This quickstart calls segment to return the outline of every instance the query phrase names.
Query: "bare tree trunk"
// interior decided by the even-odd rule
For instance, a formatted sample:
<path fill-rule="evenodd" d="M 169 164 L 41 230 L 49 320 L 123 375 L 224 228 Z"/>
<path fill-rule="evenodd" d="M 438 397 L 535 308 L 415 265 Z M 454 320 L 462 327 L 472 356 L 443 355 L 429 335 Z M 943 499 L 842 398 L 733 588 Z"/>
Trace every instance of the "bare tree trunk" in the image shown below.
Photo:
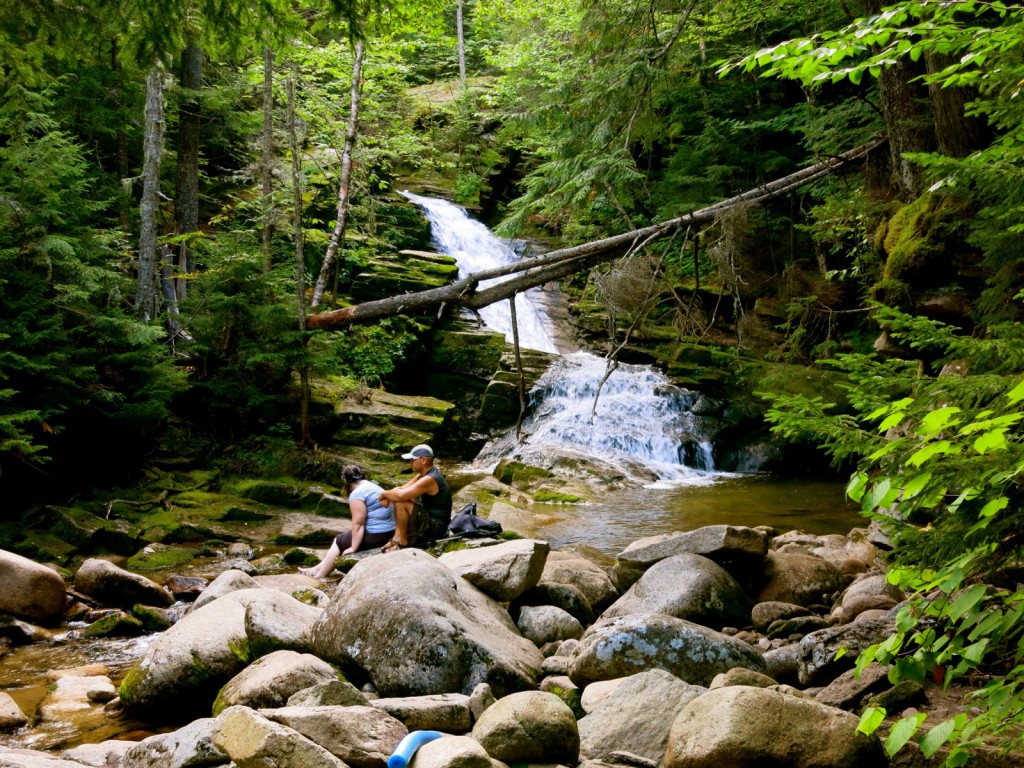
<path fill-rule="evenodd" d="M 118 125 L 115 132 L 116 160 L 118 179 L 122 186 L 118 203 L 119 225 L 123 231 L 128 232 L 130 225 L 130 196 L 125 188 L 129 174 L 129 161 L 127 135 L 122 126 Z M 122 74 L 122 65 L 120 57 L 120 47 L 116 38 L 111 43 L 111 68 L 117 84 L 112 95 L 119 107 L 123 103 Z"/>
<path fill-rule="evenodd" d="M 350 100 L 350 116 L 343 150 L 340 174 L 336 223 L 327 247 L 310 305 L 313 310 L 319 306 L 326 288 L 327 281 L 340 244 L 343 241 L 350 201 L 349 191 L 352 172 L 352 155 L 357 138 L 358 119 L 361 96 L 361 74 L 364 51 L 364 43 L 360 41 L 355 44 Z"/>
<path fill-rule="evenodd" d="M 177 339 L 185 336 L 182 330 L 176 292 L 174 285 L 174 271 L 173 256 L 170 246 L 163 245 L 159 248 L 161 267 L 161 290 L 169 338 L 173 347 Z"/>
<path fill-rule="evenodd" d="M 518 377 L 517 382 L 517 388 L 519 403 L 519 412 L 516 424 L 516 437 L 520 440 L 522 424 L 526 408 L 525 377 L 521 354 L 516 304 L 516 295 L 509 297 L 510 311 L 510 316 L 513 334 L 514 353 Z"/>
<path fill-rule="evenodd" d="M 194 271 L 195 265 L 189 242 L 185 237 L 197 231 L 199 219 L 199 149 L 201 130 L 201 111 L 199 93 L 202 87 L 203 52 L 196 41 L 190 39 L 182 54 L 179 80 L 183 95 L 179 112 L 177 154 L 177 183 L 174 209 L 176 233 L 179 237 L 178 275 L 174 282 L 178 299 L 185 299 L 188 285 L 181 275 Z"/>
<path fill-rule="evenodd" d="M 446 305 L 477 309 L 507 298 L 527 289 L 555 280 L 644 247 L 652 241 L 695 226 L 712 222 L 722 213 L 739 204 L 760 202 L 784 195 L 804 185 L 817 180 L 855 160 L 862 160 L 884 142 L 876 140 L 794 173 L 681 217 L 593 242 L 559 250 L 504 266 L 471 274 L 448 285 L 420 292 L 391 297 L 313 315 L 308 318 L 308 327 L 314 329 L 333 329 L 401 314 L 421 314 Z M 478 290 L 479 282 L 521 272 L 518 277 Z"/>
<path fill-rule="evenodd" d="M 263 277 L 269 277 L 273 264 L 272 242 L 275 222 L 275 213 L 273 201 L 274 185 L 273 172 L 273 79 L 274 53 L 268 46 L 264 51 L 263 114 L 263 122 L 261 158 L 263 221 L 262 235 Z M 268 282 L 265 289 L 269 295 L 270 289 Z"/>
<path fill-rule="evenodd" d="M 966 117 L 965 112 L 965 105 L 976 97 L 974 89 L 958 86 L 942 87 L 933 83 L 928 85 L 935 122 L 935 130 L 939 151 L 944 155 L 951 157 L 965 157 L 975 150 L 985 145 L 988 139 L 988 131 L 983 121 L 975 117 Z M 926 53 L 924 57 L 928 74 L 935 74 L 953 62 L 953 58 L 945 54 Z"/>
<path fill-rule="evenodd" d="M 464 0 L 457 0 L 457 31 L 458 53 L 460 88 L 465 91 L 467 76 L 466 72 L 465 49 L 464 26 Z"/>
<path fill-rule="evenodd" d="M 135 315 L 147 323 L 156 317 L 159 306 L 157 278 L 157 216 L 159 205 L 159 187 L 164 125 L 163 112 L 163 73 L 155 66 L 147 74 L 144 137 L 143 189 L 140 207 L 140 234 L 135 305 Z"/>
<path fill-rule="evenodd" d="M 300 151 L 296 123 L 296 99 L 294 78 L 289 76 L 287 80 L 287 120 L 291 153 L 291 168 L 294 212 L 293 219 L 295 245 L 298 325 L 301 337 L 303 360 L 299 367 L 300 383 L 300 431 L 302 444 L 306 446 L 311 444 L 309 421 L 309 403 L 310 399 L 309 368 L 304 358 L 307 346 L 306 330 L 307 326 L 305 299 L 305 283 L 304 242 L 302 226 L 302 190 L 300 170 Z"/>

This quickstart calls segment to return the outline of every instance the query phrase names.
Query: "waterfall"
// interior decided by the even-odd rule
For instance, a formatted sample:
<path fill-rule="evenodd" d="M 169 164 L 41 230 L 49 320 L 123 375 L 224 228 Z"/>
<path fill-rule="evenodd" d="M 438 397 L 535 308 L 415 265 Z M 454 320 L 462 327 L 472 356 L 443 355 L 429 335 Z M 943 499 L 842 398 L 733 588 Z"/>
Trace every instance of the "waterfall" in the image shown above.
<path fill-rule="evenodd" d="M 575 352 L 554 361 L 530 393 L 530 404 L 521 429 L 527 439 L 519 441 L 513 431 L 487 444 L 476 460 L 476 464 L 493 465 L 502 459 L 515 459 L 530 465 L 581 474 L 617 475 L 639 481 L 670 485 L 705 485 L 723 475 L 715 471 L 710 426 L 693 408 L 703 401 L 700 395 L 672 385 L 658 370 L 645 366 L 621 364 L 602 385 L 607 361 L 588 352 Z M 481 223 L 468 217 L 464 210 L 447 201 L 404 193 L 408 199 L 423 209 L 431 225 L 432 239 L 439 252 L 453 256 L 462 275 L 513 263 L 518 256 Z M 558 353 L 549 333 L 549 319 L 528 293 L 517 295 L 517 316 L 521 347 Z M 486 326 L 504 333 L 511 343 L 511 316 L 506 301 L 479 310 Z M 596 411 L 593 404 L 600 388 Z"/>
<path fill-rule="evenodd" d="M 527 439 L 520 443 L 513 432 L 487 444 L 476 461 L 488 465 L 505 458 L 544 468 L 574 466 L 583 461 L 632 479 L 668 485 L 700 485 L 710 483 L 722 475 L 714 470 L 713 449 L 706 420 L 693 410 L 703 396 L 672 385 L 661 373 L 647 366 L 620 364 L 601 388 L 594 413 L 595 396 L 606 369 L 606 361 L 589 353 L 577 352 L 558 359 L 548 369 L 531 392 L 530 408 L 521 428 Z"/>
<path fill-rule="evenodd" d="M 484 224 L 469 217 L 465 210 L 445 200 L 420 196 L 404 191 L 404 196 L 421 208 L 430 222 L 432 241 L 439 252 L 454 257 L 461 277 L 475 272 L 513 263 L 519 258 L 511 248 L 492 234 Z M 547 316 L 535 301 L 537 288 L 515 296 L 520 347 L 554 353 L 558 352 L 552 339 Z M 511 316 L 507 302 L 502 301 L 477 310 L 486 327 L 504 334 L 509 343 L 513 342 Z M 498 283 L 508 277 L 481 282 L 481 288 Z"/>

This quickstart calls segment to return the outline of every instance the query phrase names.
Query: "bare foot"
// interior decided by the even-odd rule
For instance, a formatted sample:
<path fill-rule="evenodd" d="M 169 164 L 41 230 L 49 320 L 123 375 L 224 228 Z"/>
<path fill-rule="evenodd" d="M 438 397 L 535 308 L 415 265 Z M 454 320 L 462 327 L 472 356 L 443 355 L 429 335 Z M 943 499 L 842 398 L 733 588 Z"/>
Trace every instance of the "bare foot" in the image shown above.
<path fill-rule="evenodd" d="M 309 567 L 305 568 L 301 567 L 297 571 L 301 574 L 313 577 L 318 579 L 317 572 L 317 567 Z"/>

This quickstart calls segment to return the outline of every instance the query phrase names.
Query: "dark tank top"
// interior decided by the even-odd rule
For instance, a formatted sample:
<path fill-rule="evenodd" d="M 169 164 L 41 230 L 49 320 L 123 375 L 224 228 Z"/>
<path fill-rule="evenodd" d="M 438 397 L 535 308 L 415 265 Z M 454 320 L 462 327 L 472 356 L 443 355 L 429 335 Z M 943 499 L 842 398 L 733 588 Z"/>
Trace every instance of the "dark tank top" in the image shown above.
<path fill-rule="evenodd" d="M 433 496 L 425 494 L 419 498 L 427 514 L 432 518 L 446 522 L 450 522 L 453 502 L 451 490 L 445 478 L 438 468 L 432 466 L 425 475 L 433 478 L 437 484 L 439 491 Z"/>

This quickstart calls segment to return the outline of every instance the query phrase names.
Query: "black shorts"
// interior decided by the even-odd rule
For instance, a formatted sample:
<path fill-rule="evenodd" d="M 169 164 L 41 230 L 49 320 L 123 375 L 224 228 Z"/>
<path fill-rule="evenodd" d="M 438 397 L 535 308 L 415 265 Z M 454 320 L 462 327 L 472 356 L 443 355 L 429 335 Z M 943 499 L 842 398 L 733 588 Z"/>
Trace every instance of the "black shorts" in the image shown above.
<path fill-rule="evenodd" d="M 394 530 L 381 533 L 375 533 L 365 532 L 360 547 L 358 551 L 368 550 L 381 547 L 388 543 L 394 537 Z M 336 537 L 335 542 L 338 548 L 339 552 L 343 552 L 351 546 L 352 542 L 352 531 L 347 531 Z"/>

